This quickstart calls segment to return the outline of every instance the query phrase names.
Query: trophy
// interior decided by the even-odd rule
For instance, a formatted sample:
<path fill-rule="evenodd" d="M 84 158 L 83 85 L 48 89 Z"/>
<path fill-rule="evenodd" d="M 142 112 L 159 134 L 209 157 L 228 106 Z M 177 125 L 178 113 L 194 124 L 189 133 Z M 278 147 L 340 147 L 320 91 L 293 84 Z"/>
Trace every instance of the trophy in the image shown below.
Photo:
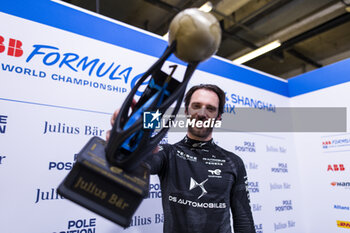
<path fill-rule="evenodd" d="M 144 162 L 148 156 L 153 156 L 152 152 L 167 132 L 170 127 L 164 127 L 158 130 L 143 127 L 144 112 L 156 112 L 161 118 L 168 108 L 173 104 L 175 105 L 168 123 L 174 119 L 180 107 L 188 83 L 198 64 L 207 59 L 217 51 L 221 38 L 221 30 L 218 22 L 215 17 L 208 13 L 202 12 L 195 8 L 189 8 L 177 14 L 170 24 L 169 33 L 169 45 L 159 59 L 148 69 L 128 95 L 124 101 L 112 128 L 110 138 L 108 142 L 98 137 L 91 138 L 78 154 L 76 162 L 71 171 L 59 186 L 57 190 L 60 195 L 112 221 L 123 227 L 129 227 L 133 215 L 143 199 L 148 195 L 150 172 L 150 166 Z M 180 59 L 188 64 L 183 78 L 181 82 L 172 77 L 175 67 L 169 75 L 160 70 L 164 63 L 172 53 Z M 149 77 L 149 83 L 136 103 L 134 98 L 141 85 Z"/>

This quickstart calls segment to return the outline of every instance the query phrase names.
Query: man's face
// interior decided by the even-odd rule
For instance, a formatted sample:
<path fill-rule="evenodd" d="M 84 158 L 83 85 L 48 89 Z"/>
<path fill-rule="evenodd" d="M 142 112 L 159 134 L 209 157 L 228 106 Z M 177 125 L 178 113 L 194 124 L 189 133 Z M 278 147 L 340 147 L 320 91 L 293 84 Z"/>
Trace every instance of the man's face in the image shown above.
<path fill-rule="evenodd" d="M 188 108 L 186 114 L 190 115 L 191 120 L 194 119 L 197 121 L 205 121 L 210 119 L 213 120 L 218 118 L 219 103 L 219 99 L 216 93 L 212 91 L 205 89 L 198 89 L 192 94 Z M 195 126 L 188 126 L 188 134 L 191 138 L 199 140 L 210 140 L 212 135 L 213 128 L 211 127 L 208 128 L 202 127 L 199 128 Z"/>

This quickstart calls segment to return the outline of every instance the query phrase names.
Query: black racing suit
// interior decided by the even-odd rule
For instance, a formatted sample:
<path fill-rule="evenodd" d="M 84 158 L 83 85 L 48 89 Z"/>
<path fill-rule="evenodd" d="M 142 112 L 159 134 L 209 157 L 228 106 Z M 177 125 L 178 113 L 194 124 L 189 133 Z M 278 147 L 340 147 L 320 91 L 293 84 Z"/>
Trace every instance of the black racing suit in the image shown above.
<path fill-rule="evenodd" d="M 160 151 L 152 156 L 148 162 L 151 167 L 151 173 L 159 175 L 162 193 L 162 200 L 164 215 L 164 233 L 231 233 L 230 214 L 230 209 L 232 210 L 234 233 L 256 233 L 249 202 L 249 195 L 246 185 L 247 180 L 245 167 L 243 162 L 238 156 L 219 147 L 211 140 L 207 142 L 194 141 L 186 136 L 183 140 L 173 145 L 165 144 L 160 146 Z"/>

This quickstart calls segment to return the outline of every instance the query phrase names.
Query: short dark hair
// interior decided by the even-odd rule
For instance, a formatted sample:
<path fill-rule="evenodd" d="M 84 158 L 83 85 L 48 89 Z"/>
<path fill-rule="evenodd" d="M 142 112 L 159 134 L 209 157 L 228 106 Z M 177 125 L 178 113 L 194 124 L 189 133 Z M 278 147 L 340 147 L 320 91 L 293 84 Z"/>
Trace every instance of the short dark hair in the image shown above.
<path fill-rule="evenodd" d="M 215 92 L 216 93 L 219 99 L 219 103 L 218 116 L 220 116 L 224 111 L 225 99 L 226 101 L 225 93 L 222 89 L 217 86 L 213 84 L 199 84 L 201 85 L 197 85 L 190 88 L 186 94 L 184 99 L 186 112 L 187 110 L 188 112 L 188 107 L 192 96 L 194 92 L 200 89 L 204 89 Z"/>

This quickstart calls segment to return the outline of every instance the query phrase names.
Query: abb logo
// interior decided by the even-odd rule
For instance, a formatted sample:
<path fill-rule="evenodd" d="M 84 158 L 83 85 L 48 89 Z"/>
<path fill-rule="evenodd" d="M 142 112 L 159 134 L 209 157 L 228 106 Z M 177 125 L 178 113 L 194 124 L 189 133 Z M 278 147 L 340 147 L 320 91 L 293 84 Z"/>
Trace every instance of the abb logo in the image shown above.
<path fill-rule="evenodd" d="M 332 165 L 328 165 L 327 171 L 344 171 L 345 169 L 344 165 L 342 164 L 337 165 L 339 164 L 334 164 Z"/>
<path fill-rule="evenodd" d="M 21 47 L 22 47 L 22 42 L 19 40 L 15 40 L 17 39 L 10 38 L 7 45 L 7 55 L 10 56 L 19 57 L 23 55 L 23 51 Z M 5 38 L 1 36 L 0 37 L 0 53 L 3 53 L 6 49 L 6 45 L 3 43 L 6 43 Z"/>

